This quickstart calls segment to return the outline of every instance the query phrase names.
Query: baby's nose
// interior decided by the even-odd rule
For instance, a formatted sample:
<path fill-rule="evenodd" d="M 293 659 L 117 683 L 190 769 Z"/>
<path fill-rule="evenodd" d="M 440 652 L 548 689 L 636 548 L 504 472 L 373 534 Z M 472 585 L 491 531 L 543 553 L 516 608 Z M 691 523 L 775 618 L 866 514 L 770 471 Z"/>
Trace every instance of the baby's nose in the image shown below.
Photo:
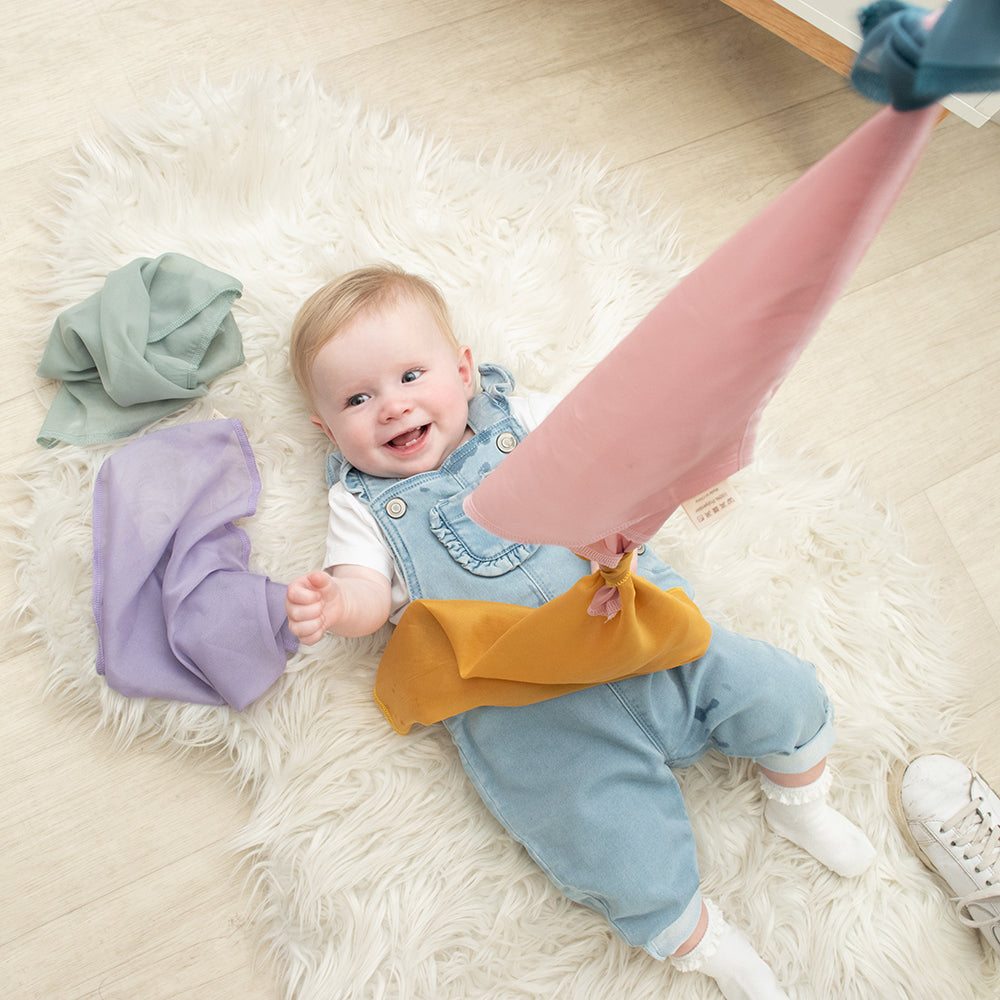
<path fill-rule="evenodd" d="M 383 421 L 387 422 L 398 418 L 409 412 L 411 408 L 409 401 L 403 395 L 396 395 L 384 399 L 381 412 Z"/>

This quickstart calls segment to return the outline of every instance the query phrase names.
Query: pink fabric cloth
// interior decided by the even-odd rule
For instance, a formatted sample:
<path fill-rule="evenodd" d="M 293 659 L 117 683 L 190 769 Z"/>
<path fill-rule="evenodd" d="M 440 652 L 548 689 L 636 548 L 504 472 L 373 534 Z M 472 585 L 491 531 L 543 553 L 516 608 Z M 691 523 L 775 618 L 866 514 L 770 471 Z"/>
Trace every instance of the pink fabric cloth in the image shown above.
<path fill-rule="evenodd" d="M 614 565 L 621 554 L 649 539 L 680 504 L 732 475 L 752 458 L 759 416 L 850 277 L 912 173 L 940 112 L 933 106 L 906 113 L 883 109 L 811 169 L 689 275 L 607 356 L 466 500 L 466 512 L 491 533 L 517 542 L 561 545 L 604 565 Z"/>

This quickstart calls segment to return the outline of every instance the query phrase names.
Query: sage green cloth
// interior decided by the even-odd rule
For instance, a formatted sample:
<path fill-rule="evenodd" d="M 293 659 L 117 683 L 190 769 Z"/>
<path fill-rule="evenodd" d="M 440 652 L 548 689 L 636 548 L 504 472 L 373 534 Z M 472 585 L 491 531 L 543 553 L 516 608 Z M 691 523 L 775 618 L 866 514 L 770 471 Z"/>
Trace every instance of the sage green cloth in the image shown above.
<path fill-rule="evenodd" d="M 230 309 L 242 292 L 241 281 L 181 254 L 166 253 L 157 258 L 139 258 L 108 275 L 101 290 L 58 315 L 36 374 L 62 382 L 36 441 L 47 448 L 61 441 L 77 444 L 90 444 L 126 437 L 206 393 L 208 382 L 244 361 L 241 334 Z"/>

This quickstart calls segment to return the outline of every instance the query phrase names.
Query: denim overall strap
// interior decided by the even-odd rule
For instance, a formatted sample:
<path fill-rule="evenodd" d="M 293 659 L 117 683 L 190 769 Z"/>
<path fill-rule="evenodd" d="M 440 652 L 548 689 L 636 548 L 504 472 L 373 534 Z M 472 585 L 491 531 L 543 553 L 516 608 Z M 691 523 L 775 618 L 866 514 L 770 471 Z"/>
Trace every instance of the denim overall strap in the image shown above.
<path fill-rule="evenodd" d="M 439 469 L 402 479 L 386 479 L 365 474 L 333 455 L 328 462 L 328 481 L 338 481 L 368 506 L 383 532 L 413 599 L 477 598 L 535 607 L 559 595 L 590 569 L 588 563 L 564 549 L 513 543 L 490 534 L 470 519 L 462 507 L 465 498 L 527 434 L 524 428 L 511 413 L 508 396 L 515 384 L 510 372 L 498 365 L 484 365 L 479 368 L 482 390 L 469 403 L 469 424 L 475 435 L 452 453 Z"/>

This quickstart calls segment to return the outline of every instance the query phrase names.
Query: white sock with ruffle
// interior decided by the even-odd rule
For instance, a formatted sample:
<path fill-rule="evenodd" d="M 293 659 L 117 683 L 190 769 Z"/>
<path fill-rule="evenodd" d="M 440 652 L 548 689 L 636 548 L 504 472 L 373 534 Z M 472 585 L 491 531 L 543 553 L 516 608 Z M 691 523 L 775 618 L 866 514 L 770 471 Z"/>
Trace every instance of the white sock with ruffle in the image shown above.
<path fill-rule="evenodd" d="M 708 913 L 708 923 L 704 936 L 694 948 L 683 956 L 670 958 L 674 967 L 683 972 L 699 972 L 714 979 L 727 1000 L 788 1000 L 788 996 L 780 987 L 771 969 L 758 954 L 742 932 L 725 921 L 720 910 L 707 898 L 704 902 Z"/>
<path fill-rule="evenodd" d="M 759 777 L 766 800 L 764 811 L 765 819 L 774 831 L 796 844 L 833 871 L 844 877 L 857 876 L 870 867 L 876 856 L 874 847 L 862 831 L 844 816 L 827 804 L 826 797 L 833 777 L 826 768 L 818 779 L 807 785 L 792 787 L 778 785 L 761 772 Z"/>

